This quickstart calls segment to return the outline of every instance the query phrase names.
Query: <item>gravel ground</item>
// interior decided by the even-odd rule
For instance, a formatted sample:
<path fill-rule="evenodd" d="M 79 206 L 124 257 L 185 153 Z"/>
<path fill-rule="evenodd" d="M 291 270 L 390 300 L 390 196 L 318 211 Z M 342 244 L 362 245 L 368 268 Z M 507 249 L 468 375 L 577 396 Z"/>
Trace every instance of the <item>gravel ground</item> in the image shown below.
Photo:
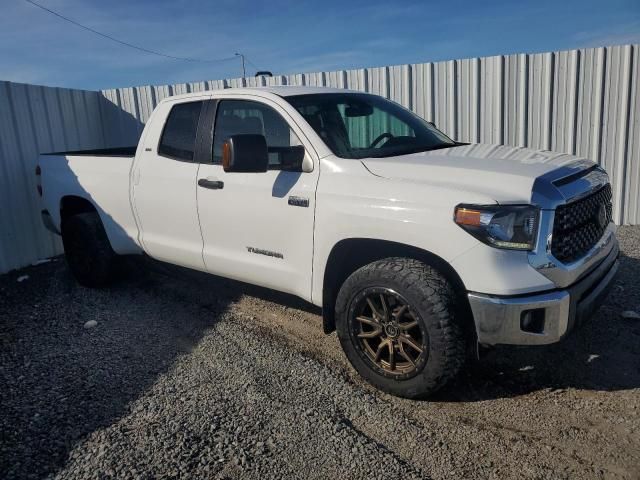
<path fill-rule="evenodd" d="M 560 345 L 538 348 L 499 348 L 469 368 L 448 388 L 429 401 L 409 401 L 382 394 L 363 382 L 349 367 L 335 335 L 323 336 L 317 310 L 287 296 L 207 276 L 170 276 L 133 267 L 136 272 L 112 288 L 96 292 L 76 286 L 61 259 L 0 276 L 0 477 L 5 478 L 367 478 L 640 478 L 640 321 L 621 318 L 622 310 L 640 311 L 640 228 L 621 228 L 622 268 L 610 298 L 592 321 Z M 93 328 L 84 328 L 87 321 L 98 322 Z"/>

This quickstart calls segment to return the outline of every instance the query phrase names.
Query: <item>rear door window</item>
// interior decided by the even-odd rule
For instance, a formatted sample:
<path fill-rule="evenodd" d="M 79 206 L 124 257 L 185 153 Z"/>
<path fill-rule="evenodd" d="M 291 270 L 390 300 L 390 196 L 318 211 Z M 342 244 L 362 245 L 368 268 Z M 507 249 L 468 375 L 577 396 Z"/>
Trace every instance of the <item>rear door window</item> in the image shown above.
<path fill-rule="evenodd" d="M 197 102 L 193 102 L 177 104 L 173 106 L 168 116 L 161 138 L 158 150 L 159 154 L 180 160 L 193 161 L 194 157 L 197 128 L 203 103 L 201 100 Z"/>

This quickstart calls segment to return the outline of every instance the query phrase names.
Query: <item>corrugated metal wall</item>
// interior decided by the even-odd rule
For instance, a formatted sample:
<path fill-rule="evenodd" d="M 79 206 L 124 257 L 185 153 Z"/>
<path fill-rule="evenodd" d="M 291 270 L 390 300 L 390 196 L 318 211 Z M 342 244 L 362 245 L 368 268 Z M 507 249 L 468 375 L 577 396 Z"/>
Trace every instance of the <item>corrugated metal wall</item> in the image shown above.
<path fill-rule="evenodd" d="M 571 153 L 597 161 L 609 171 L 613 180 L 616 223 L 640 224 L 640 97 L 638 76 L 640 71 L 639 45 L 627 45 L 556 52 L 489 57 L 331 72 L 322 72 L 262 78 L 231 79 L 159 86 L 147 86 L 105 90 L 101 94 L 12 84 L 0 81 L 0 139 L 2 159 L 2 177 L 0 183 L 4 205 L 16 205 L 12 212 L 1 212 L 0 272 L 26 264 L 38 258 L 58 251 L 59 246 L 39 225 L 31 173 L 37 151 L 135 144 L 150 113 L 161 99 L 176 94 L 233 87 L 275 85 L 312 85 L 354 89 L 379 94 L 398 102 L 430 121 L 458 141 L 508 144 Z"/>
<path fill-rule="evenodd" d="M 96 92 L 27 85 L 0 81 L 0 273 L 62 252 L 59 237 L 51 234 L 42 226 L 34 172 L 39 152 L 48 152 L 89 148 L 101 148 L 105 143 L 105 134 L 102 123 L 102 103 L 106 109 L 113 108 Z"/>
<path fill-rule="evenodd" d="M 616 222 L 627 224 L 640 224 L 640 98 L 638 76 L 640 69 L 638 44 L 535 54 L 523 54 L 330 72 L 322 72 L 262 78 L 233 79 L 159 86 L 149 86 L 103 91 L 106 98 L 144 123 L 158 101 L 167 96 L 190 92 L 234 87 L 274 85 L 307 85 L 346 88 L 379 94 L 398 102 L 430 121 L 458 141 L 508 144 L 575 154 L 597 161 L 608 170 L 613 179 Z M 137 138 L 133 130 L 129 130 L 126 139 L 132 144 Z"/>

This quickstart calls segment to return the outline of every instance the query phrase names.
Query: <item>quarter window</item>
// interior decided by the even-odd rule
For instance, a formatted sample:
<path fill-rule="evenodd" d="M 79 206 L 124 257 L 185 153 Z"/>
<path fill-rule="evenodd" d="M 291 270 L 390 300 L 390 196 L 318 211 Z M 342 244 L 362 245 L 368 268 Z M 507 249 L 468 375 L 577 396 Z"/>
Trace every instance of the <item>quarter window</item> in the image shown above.
<path fill-rule="evenodd" d="M 193 161 L 195 148 L 196 134 L 201 110 L 203 102 L 191 102 L 178 104 L 173 106 L 168 116 L 162 135 L 158 151 L 163 155 L 182 160 Z"/>
<path fill-rule="evenodd" d="M 269 106 L 254 101 L 236 100 L 224 100 L 219 103 L 216 116 L 213 149 L 213 163 L 222 163 L 222 148 L 224 141 L 232 135 L 243 134 L 259 134 L 265 136 L 268 149 L 269 169 L 285 169 L 290 159 L 300 154 L 301 144 L 298 138 L 281 115 Z"/>

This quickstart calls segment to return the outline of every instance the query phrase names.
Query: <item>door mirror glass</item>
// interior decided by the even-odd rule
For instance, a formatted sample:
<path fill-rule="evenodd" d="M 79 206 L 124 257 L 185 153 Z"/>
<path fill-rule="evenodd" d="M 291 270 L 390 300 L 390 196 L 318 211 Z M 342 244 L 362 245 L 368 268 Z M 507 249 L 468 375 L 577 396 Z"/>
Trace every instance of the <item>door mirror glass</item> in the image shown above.
<path fill-rule="evenodd" d="M 254 134 L 240 134 L 229 136 L 223 144 L 222 159 L 223 168 L 225 172 L 232 172 L 259 173 L 267 171 L 269 162 L 268 157 L 268 152 L 266 140 L 264 135 Z"/>

